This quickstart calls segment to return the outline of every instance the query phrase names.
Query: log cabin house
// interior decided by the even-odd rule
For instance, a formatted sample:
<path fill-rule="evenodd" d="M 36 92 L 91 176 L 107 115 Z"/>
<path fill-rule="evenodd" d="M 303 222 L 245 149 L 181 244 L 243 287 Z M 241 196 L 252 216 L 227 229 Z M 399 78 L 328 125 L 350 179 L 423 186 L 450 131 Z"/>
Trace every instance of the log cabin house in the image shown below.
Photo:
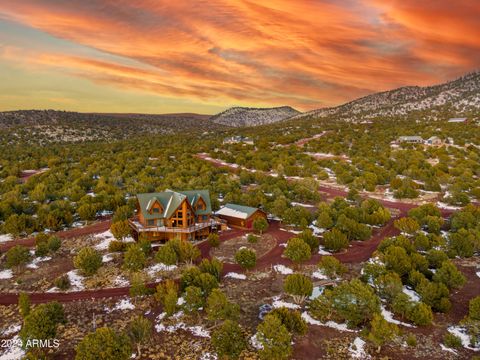
<path fill-rule="evenodd" d="M 267 219 L 267 214 L 262 210 L 258 208 L 251 207 L 228 203 L 216 212 L 216 217 L 217 216 L 221 219 L 226 221 L 229 226 L 242 229 L 253 229 L 253 224 L 254 220 L 260 217 Z"/>
<path fill-rule="evenodd" d="M 206 238 L 212 232 L 217 231 L 222 224 L 218 219 L 212 218 L 212 211 L 209 190 L 174 191 L 170 190 L 162 192 L 137 194 L 137 207 L 135 217 L 128 220 L 132 231 L 133 236 L 137 241 L 140 235 L 151 241 L 160 241 L 164 242 L 174 238 L 178 238 L 184 240 L 194 240 Z"/>

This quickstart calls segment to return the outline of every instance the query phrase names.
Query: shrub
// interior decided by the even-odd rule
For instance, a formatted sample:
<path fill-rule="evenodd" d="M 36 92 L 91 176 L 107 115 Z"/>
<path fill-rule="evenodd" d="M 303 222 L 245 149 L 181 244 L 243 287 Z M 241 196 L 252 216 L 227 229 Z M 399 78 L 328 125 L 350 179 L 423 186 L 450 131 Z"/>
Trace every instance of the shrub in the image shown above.
<path fill-rule="evenodd" d="M 433 268 L 439 268 L 442 264 L 444 261 L 448 260 L 448 256 L 447 255 L 444 251 L 433 249 L 432 249 L 427 252 L 426 257 L 429 263 L 429 266 Z"/>
<path fill-rule="evenodd" d="M 256 218 L 253 222 L 253 229 L 261 234 L 267 230 L 269 226 L 269 225 L 266 219 L 262 217 L 258 217 L 260 218 Z"/>
<path fill-rule="evenodd" d="M 150 255 L 152 251 L 152 245 L 150 241 L 144 238 L 142 239 L 140 239 L 138 243 L 139 246 L 146 256 Z"/>
<path fill-rule="evenodd" d="M 22 293 L 19 294 L 18 302 L 18 306 L 20 314 L 20 315 L 24 318 L 29 315 L 31 308 L 31 303 L 30 298 L 28 294 L 22 292 Z"/>
<path fill-rule="evenodd" d="M 132 352 L 130 340 L 125 334 L 115 332 L 115 331 L 107 327 L 98 328 L 94 333 L 88 334 L 77 346 L 75 360 L 107 359 L 126 360 L 130 359 Z"/>
<path fill-rule="evenodd" d="M 334 279 L 338 277 L 341 277 L 347 270 L 346 266 L 342 264 L 339 260 L 332 256 L 323 256 L 320 261 L 318 265 L 319 269 L 323 272 L 323 274 L 330 278 Z"/>
<path fill-rule="evenodd" d="M 131 235 L 131 230 L 127 220 L 120 220 L 122 221 L 115 222 L 111 224 L 110 230 L 115 238 L 118 240 L 121 240 Z"/>
<path fill-rule="evenodd" d="M 235 320 L 238 318 L 240 309 L 238 305 L 229 301 L 224 293 L 219 289 L 213 289 L 208 296 L 206 303 L 206 311 L 208 319 L 216 322 L 219 320 Z"/>
<path fill-rule="evenodd" d="M 476 296 L 478 297 L 472 298 L 469 302 L 469 318 L 473 320 L 480 320 L 480 296 Z"/>
<path fill-rule="evenodd" d="M 221 275 L 223 268 L 223 263 L 218 260 L 219 259 L 213 258 L 209 260 L 205 258 L 200 262 L 199 267 L 200 271 L 204 273 L 208 273 L 212 275 L 218 280 L 220 280 Z"/>
<path fill-rule="evenodd" d="M 219 246 L 220 244 L 220 240 L 218 234 L 214 233 L 210 233 L 208 236 L 208 243 L 209 243 L 211 247 L 215 248 Z"/>
<path fill-rule="evenodd" d="M 62 291 L 69 289 L 71 286 L 70 280 L 68 276 L 66 275 L 62 275 L 55 280 L 54 285 L 61 290 L 64 290 Z"/>
<path fill-rule="evenodd" d="M 330 251 L 337 252 L 348 247 L 349 243 L 347 236 L 344 234 L 339 230 L 335 228 L 323 234 L 324 244 L 325 248 Z"/>
<path fill-rule="evenodd" d="M 444 261 L 441 266 L 436 272 L 433 277 L 434 282 L 439 282 L 445 284 L 449 289 L 456 288 L 461 288 L 465 284 L 466 280 L 465 276 L 461 273 L 451 261 Z"/>
<path fill-rule="evenodd" d="M 291 295 L 296 303 L 301 303 L 309 296 L 311 296 L 313 289 L 313 285 L 311 279 L 301 274 L 292 274 L 287 276 L 284 282 L 284 288 L 285 292 Z"/>
<path fill-rule="evenodd" d="M 83 272 L 86 276 L 90 276 L 96 273 L 98 269 L 102 266 L 102 257 L 98 251 L 90 247 L 83 247 L 79 252 L 74 258 L 73 261 L 75 267 Z"/>
<path fill-rule="evenodd" d="M 272 310 L 269 314 L 271 314 L 278 317 L 289 332 L 294 333 L 301 335 L 306 334 L 308 328 L 306 322 L 301 316 L 300 312 L 295 310 L 291 310 L 284 307 L 279 307 L 281 308 L 276 308 Z"/>
<path fill-rule="evenodd" d="M 43 242 L 37 242 L 36 244 L 35 255 L 39 257 L 43 257 L 47 255 L 49 253 L 49 249 L 48 244 L 46 241 L 41 241 Z"/>
<path fill-rule="evenodd" d="M 250 243 L 257 243 L 258 241 L 258 236 L 257 236 L 253 234 L 248 234 L 247 237 L 247 241 Z"/>
<path fill-rule="evenodd" d="M 152 323 L 146 318 L 140 315 L 141 316 L 134 317 L 130 322 L 128 328 L 127 333 L 132 342 L 137 345 L 137 352 L 138 357 L 141 357 L 141 344 L 146 342 L 150 340 L 150 338 L 152 331 Z"/>
<path fill-rule="evenodd" d="M 56 302 L 37 305 L 34 309 L 33 308 L 25 318 L 22 328 L 19 334 L 24 345 L 26 341 L 35 339 L 40 340 L 52 339 L 56 337 L 58 325 L 65 322 L 63 306 Z"/>
<path fill-rule="evenodd" d="M 28 262 L 31 258 L 29 250 L 26 246 L 16 245 L 8 250 L 6 254 L 6 266 L 9 268 L 20 266 Z"/>
<path fill-rule="evenodd" d="M 447 332 L 444 336 L 443 341 L 445 345 L 446 346 L 450 348 L 459 348 L 462 346 L 462 342 L 460 338 L 457 336 L 449 332 Z"/>
<path fill-rule="evenodd" d="M 299 237 L 306 243 L 308 244 L 310 248 L 312 253 L 318 252 L 319 244 L 319 239 L 315 236 L 314 236 L 312 231 L 310 229 L 306 229 L 301 233 Z"/>
<path fill-rule="evenodd" d="M 433 319 L 433 314 L 431 308 L 426 304 L 422 302 L 418 302 L 413 305 L 410 310 L 407 314 L 407 318 L 411 321 L 413 321 L 416 325 L 420 326 L 424 326 L 432 324 Z"/>
<path fill-rule="evenodd" d="M 417 344 L 417 339 L 415 335 L 416 334 L 411 333 L 407 335 L 406 341 L 407 345 L 411 347 L 415 347 Z"/>
<path fill-rule="evenodd" d="M 375 280 L 375 284 L 377 287 L 380 296 L 389 300 L 395 298 L 398 294 L 402 292 L 403 286 L 400 276 L 394 272 L 390 272 L 380 276 Z"/>
<path fill-rule="evenodd" d="M 145 267 L 146 260 L 146 256 L 141 247 L 137 244 L 133 244 L 128 247 L 126 253 L 125 251 L 124 256 L 123 267 L 131 271 L 139 271 Z"/>
<path fill-rule="evenodd" d="M 204 306 L 204 301 L 202 293 L 202 290 L 198 287 L 194 286 L 190 286 L 185 289 L 184 299 L 185 301 L 184 308 L 187 312 L 191 313 L 197 311 Z"/>
<path fill-rule="evenodd" d="M 154 295 L 155 299 L 160 302 L 163 306 L 165 311 L 168 316 L 172 315 L 176 312 L 178 297 L 178 286 L 173 280 L 169 279 L 164 282 L 158 285 L 156 291 Z"/>
<path fill-rule="evenodd" d="M 392 308 L 395 313 L 403 317 L 407 317 L 408 314 L 410 314 L 413 304 L 410 300 L 409 296 L 401 291 L 393 300 L 392 303 Z"/>
<path fill-rule="evenodd" d="M 277 360 L 288 359 L 292 351 L 291 344 L 291 335 L 278 317 L 270 314 L 267 314 L 261 324 L 257 328 L 257 339 L 263 348 L 259 351 L 259 355 L 262 360 L 276 359 Z"/>
<path fill-rule="evenodd" d="M 257 260 L 255 251 L 245 248 L 240 248 L 235 254 L 235 259 L 236 263 L 240 265 L 243 269 L 250 270 L 254 268 L 256 264 L 256 260 Z"/>
<path fill-rule="evenodd" d="M 392 340 L 398 335 L 399 331 L 398 326 L 390 323 L 385 320 L 382 315 L 375 313 L 370 323 L 370 331 L 368 335 L 368 339 L 375 344 L 380 351 L 381 346 L 388 342 Z"/>
<path fill-rule="evenodd" d="M 292 261 L 297 264 L 307 261 L 311 258 L 311 251 L 309 245 L 299 238 L 291 238 L 288 242 L 284 252 L 285 256 Z"/>
<path fill-rule="evenodd" d="M 173 265 L 177 264 L 178 258 L 176 253 L 172 246 L 168 246 L 168 244 L 162 245 L 164 246 L 159 247 L 157 252 L 155 256 L 155 260 L 159 263 L 162 263 L 166 265 Z"/>
<path fill-rule="evenodd" d="M 235 322 L 230 320 L 226 320 L 218 329 L 213 332 L 211 342 L 217 353 L 220 358 L 237 359 L 243 351 L 247 347 L 247 343 L 243 334 L 242 330 L 239 325 Z"/>
<path fill-rule="evenodd" d="M 60 249 L 61 245 L 61 240 L 59 237 L 55 236 L 51 236 L 48 240 L 48 243 L 47 241 L 49 251 L 54 252 L 58 251 Z"/>
<path fill-rule="evenodd" d="M 120 241 L 118 241 L 114 240 L 109 243 L 108 251 L 111 252 L 123 252 L 125 251 L 127 247 L 127 243 Z"/>

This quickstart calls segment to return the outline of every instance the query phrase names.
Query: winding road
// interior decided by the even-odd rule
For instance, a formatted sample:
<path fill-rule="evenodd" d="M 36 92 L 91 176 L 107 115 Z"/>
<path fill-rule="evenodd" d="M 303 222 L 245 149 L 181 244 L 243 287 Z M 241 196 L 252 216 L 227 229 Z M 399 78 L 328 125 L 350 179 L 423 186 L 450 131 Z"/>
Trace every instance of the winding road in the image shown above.
<path fill-rule="evenodd" d="M 378 199 L 385 207 L 398 210 L 398 214 L 383 227 L 375 230 L 373 235 L 368 241 L 354 241 L 344 253 L 333 255 L 343 263 L 360 263 L 369 259 L 381 241 L 387 237 L 398 235 L 399 231 L 393 226 L 395 218 L 406 216 L 409 210 L 417 206 L 415 204 Z M 91 299 L 108 298 L 129 295 L 129 287 L 119 287 L 61 293 L 30 293 L 31 303 L 42 303 L 52 301 L 66 302 Z M 277 264 L 292 265 L 291 261 L 282 256 L 285 247 L 281 246 L 296 234 L 281 229 L 279 221 L 272 221 L 268 233 L 274 236 L 277 240 L 277 245 L 257 261 L 256 269 L 264 269 Z M 80 228 L 62 231 L 55 234 L 62 238 L 66 239 L 98 233 L 108 230 L 111 224 L 111 219 L 105 219 L 91 225 Z M 5 251 L 15 245 L 34 246 L 35 238 L 26 238 L 7 242 L 0 244 L 0 250 Z M 347 196 L 346 190 L 323 186 L 319 186 L 319 191 L 328 195 L 328 197 Z M 18 303 L 18 294 L 10 293 L 1 293 L 0 298 L 0 305 L 9 305 Z M 246 233 L 245 231 L 234 229 L 221 233 L 220 240 L 225 241 Z M 238 171 L 238 167 L 232 167 L 218 160 L 209 158 L 206 154 L 196 154 L 200 158 L 211 162 L 216 166 L 227 167 L 233 171 Z M 201 252 L 201 258 L 209 257 L 210 246 L 206 240 L 198 245 Z M 224 266 L 223 273 L 243 271 L 239 265 L 226 263 Z M 313 264 L 318 262 L 322 255 L 314 254 L 308 263 Z M 446 217 L 452 214 L 453 210 L 442 209 L 442 216 Z M 147 286 L 153 287 L 158 283 L 152 283 Z M 366 198 L 366 194 L 361 195 Z"/>

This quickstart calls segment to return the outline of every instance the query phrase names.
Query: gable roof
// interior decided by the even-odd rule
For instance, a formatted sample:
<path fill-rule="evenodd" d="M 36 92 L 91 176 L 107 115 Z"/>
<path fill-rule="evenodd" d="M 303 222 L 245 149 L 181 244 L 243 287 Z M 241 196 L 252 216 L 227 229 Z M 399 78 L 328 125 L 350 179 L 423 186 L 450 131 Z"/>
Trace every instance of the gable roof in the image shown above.
<path fill-rule="evenodd" d="M 261 210 L 257 208 L 229 203 L 216 212 L 216 215 L 221 215 L 238 218 L 243 219 L 247 219 L 252 215 L 258 210 L 262 211 Z"/>
<path fill-rule="evenodd" d="M 194 210 L 194 205 L 192 202 L 198 201 L 200 195 L 206 204 L 206 209 L 195 212 L 196 215 L 210 214 L 212 210 L 211 209 L 210 195 L 208 190 L 201 190 L 181 191 L 179 192 L 167 189 L 166 191 L 153 193 L 143 193 L 137 194 L 137 199 L 139 203 L 140 209 L 145 219 L 162 218 L 170 218 L 184 200 L 187 200 Z M 164 210 L 163 214 L 150 214 L 149 211 L 155 202 L 155 200 L 159 202 Z"/>

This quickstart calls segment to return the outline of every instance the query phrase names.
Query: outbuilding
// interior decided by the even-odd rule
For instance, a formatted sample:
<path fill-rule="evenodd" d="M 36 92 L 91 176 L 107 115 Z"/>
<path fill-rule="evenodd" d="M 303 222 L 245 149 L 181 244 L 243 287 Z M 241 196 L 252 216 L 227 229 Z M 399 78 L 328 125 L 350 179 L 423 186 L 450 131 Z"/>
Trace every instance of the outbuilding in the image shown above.
<path fill-rule="evenodd" d="M 253 221 L 259 218 L 263 218 L 267 221 L 267 214 L 262 210 L 258 208 L 234 204 L 228 203 L 216 212 L 216 216 L 221 219 L 227 221 L 228 226 L 244 229 L 253 229 Z"/>

